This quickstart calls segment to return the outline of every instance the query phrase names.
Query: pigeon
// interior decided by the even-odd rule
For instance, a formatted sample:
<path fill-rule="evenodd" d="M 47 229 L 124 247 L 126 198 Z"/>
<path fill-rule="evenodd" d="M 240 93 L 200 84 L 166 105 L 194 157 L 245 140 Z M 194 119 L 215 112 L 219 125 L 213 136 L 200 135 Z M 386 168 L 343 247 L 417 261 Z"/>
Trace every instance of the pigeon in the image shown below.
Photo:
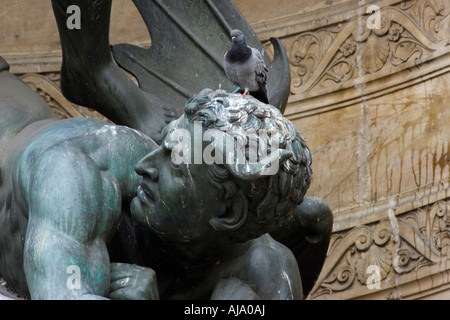
<path fill-rule="evenodd" d="M 261 53 L 257 49 L 247 46 L 244 35 L 240 30 L 235 29 L 230 33 L 232 44 L 230 48 L 224 55 L 224 70 L 229 80 L 239 87 L 245 92 L 243 94 L 245 98 L 249 94 L 264 103 L 268 104 L 267 90 L 266 86 L 268 70 Z"/>

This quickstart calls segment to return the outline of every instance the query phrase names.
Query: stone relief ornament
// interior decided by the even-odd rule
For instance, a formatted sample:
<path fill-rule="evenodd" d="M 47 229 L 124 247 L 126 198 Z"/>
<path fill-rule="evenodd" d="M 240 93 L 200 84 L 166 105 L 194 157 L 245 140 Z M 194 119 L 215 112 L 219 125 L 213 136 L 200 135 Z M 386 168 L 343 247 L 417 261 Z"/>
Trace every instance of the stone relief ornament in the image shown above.
<path fill-rule="evenodd" d="M 411 281 L 416 281 L 421 275 L 428 276 L 433 273 L 445 272 L 450 255 L 450 198 L 396 217 L 390 214 L 390 218 L 382 220 L 374 224 L 357 227 L 346 233 L 337 233 L 332 236 L 326 261 L 319 278 L 310 294 L 309 299 L 323 299 L 336 293 L 347 294 L 348 298 L 373 293 L 373 289 L 369 289 L 369 279 L 372 273 L 367 271 L 372 267 L 378 271 L 379 290 L 387 290 L 384 298 L 393 298 L 392 292 L 395 288 Z M 416 286 L 418 291 L 420 286 Z"/>
<path fill-rule="evenodd" d="M 426 61 L 449 51 L 450 32 L 448 27 L 450 23 L 450 3 L 440 0 L 415 1 L 390 1 L 391 5 L 380 8 L 380 15 L 381 19 L 379 28 L 368 28 L 368 21 L 371 14 L 360 14 L 349 20 L 345 20 L 336 24 L 301 33 L 289 40 L 287 45 L 292 74 L 291 94 L 296 95 L 302 95 L 310 91 L 330 92 L 342 88 L 353 86 L 353 80 L 358 79 L 362 81 L 381 77 L 388 73 L 398 72 L 417 63 Z"/>

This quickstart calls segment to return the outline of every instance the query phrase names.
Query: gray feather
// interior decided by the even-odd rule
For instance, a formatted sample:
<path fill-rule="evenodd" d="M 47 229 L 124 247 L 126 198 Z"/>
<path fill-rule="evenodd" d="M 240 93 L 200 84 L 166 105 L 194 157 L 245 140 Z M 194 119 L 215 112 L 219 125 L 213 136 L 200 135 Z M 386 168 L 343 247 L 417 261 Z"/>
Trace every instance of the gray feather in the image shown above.
<path fill-rule="evenodd" d="M 261 53 L 257 49 L 247 46 L 244 38 L 242 34 L 239 30 L 233 30 L 231 34 L 233 40 L 231 48 L 227 52 L 224 57 L 224 70 L 229 80 L 238 86 L 243 90 L 253 95 L 264 102 L 268 104 L 267 95 L 267 91 L 266 87 L 268 70 Z"/>

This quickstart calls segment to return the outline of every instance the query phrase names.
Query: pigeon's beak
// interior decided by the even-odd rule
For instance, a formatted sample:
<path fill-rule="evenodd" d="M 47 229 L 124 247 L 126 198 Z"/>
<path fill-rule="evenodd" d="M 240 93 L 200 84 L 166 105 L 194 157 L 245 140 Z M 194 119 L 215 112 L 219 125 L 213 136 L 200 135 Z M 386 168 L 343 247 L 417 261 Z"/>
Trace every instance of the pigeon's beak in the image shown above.
<path fill-rule="evenodd" d="M 231 38 L 233 41 L 236 37 L 237 36 L 232 36 Z"/>

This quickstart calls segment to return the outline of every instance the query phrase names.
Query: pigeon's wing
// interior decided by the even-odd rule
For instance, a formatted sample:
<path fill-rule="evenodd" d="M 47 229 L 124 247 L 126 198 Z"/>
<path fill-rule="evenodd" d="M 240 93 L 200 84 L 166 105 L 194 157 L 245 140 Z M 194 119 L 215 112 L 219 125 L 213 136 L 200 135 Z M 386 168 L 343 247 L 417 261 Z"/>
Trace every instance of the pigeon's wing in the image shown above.
<path fill-rule="evenodd" d="M 253 53 L 252 58 L 253 56 L 253 61 L 255 68 L 255 72 L 256 80 L 260 87 L 264 87 L 266 84 L 267 80 L 267 76 L 268 70 L 261 53 L 260 52 L 260 51 L 254 48 L 251 48 Z"/>
<path fill-rule="evenodd" d="M 246 36 L 247 44 L 259 50 L 263 50 L 261 43 L 233 2 L 229 0 L 214 1 L 210 0 L 181 1 L 169 0 L 133 0 L 144 20 L 149 31 L 152 43 L 150 48 L 146 49 L 128 44 L 115 45 L 112 49 L 114 58 L 120 66 L 135 76 L 142 90 L 156 97 L 164 103 L 173 107 L 180 115 L 184 110 L 184 105 L 188 97 L 206 88 L 231 90 L 235 87 L 228 79 L 223 68 L 223 57 L 231 43 L 229 35 L 232 29 L 239 28 Z M 290 78 L 289 63 L 283 47 L 278 39 L 271 39 L 275 53 L 273 62 L 266 61 L 275 82 L 268 81 L 268 86 L 270 102 L 283 111 L 286 105 L 290 86 Z"/>
<path fill-rule="evenodd" d="M 223 58 L 224 71 L 227 77 L 233 84 L 237 85 L 236 76 L 236 69 L 235 65 L 229 62 L 226 57 L 227 55 L 227 53 L 226 52 Z"/>

